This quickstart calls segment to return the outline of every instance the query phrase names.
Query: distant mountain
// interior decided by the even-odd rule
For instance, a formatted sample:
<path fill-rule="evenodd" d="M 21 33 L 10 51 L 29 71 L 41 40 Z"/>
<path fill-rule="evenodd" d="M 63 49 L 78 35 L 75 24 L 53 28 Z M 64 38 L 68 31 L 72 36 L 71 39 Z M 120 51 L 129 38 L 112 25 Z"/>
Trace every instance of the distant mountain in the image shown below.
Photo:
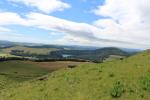
<path fill-rule="evenodd" d="M 73 45 L 69 46 L 63 45 L 38 45 L 34 46 L 27 46 L 25 47 L 39 48 L 53 48 L 65 50 L 95 50 L 99 48 L 100 47 L 88 46 L 83 46 Z"/>
<path fill-rule="evenodd" d="M 5 48 L 13 46 L 18 46 L 18 45 L 26 47 L 35 48 L 53 48 L 65 50 L 94 50 L 99 48 L 100 47 L 89 46 L 85 46 L 71 45 L 70 46 L 64 45 L 54 45 L 48 44 L 50 45 L 46 44 L 32 43 L 17 42 L 13 42 L 0 40 L 0 48 Z"/>
<path fill-rule="evenodd" d="M 4 48 L 14 46 L 15 44 L 15 43 L 7 41 L 4 41 L 0 40 L 0 48 Z"/>
<path fill-rule="evenodd" d="M 70 46 L 66 45 L 54 45 L 48 44 L 50 45 L 46 44 L 36 43 L 32 43 L 18 42 L 14 42 L 2 40 L 0 40 L 0 48 L 4 48 L 2 47 L 6 48 L 4 47 L 9 47 L 18 45 L 27 47 L 36 48 L 53 48 L 67 50 L 94 50 L 104 48 L 106 47 L 101 47 L 91 46 L 87 46 L 73 45 L 68 45 Z M 118 48 L 126 52 L 129 52 L 130 53 L 142 51 L 143 50 L 137 49 L 123 48 Z"/>
<path fill-rule="evenodd" d="M 125 48 L 119 48 L 122 50 L 126 52 L 131 53 L 143 51 L 142 49 L 137 49 Z"/>

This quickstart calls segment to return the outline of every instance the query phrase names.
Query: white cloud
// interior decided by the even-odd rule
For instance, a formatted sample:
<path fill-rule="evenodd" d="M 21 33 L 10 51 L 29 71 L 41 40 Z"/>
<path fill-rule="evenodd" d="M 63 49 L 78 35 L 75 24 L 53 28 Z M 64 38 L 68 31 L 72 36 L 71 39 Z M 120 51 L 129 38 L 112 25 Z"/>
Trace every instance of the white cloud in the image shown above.
<path fill-rule="evenodd" d="M 50 30 L 60 31 L 62 32 L 71 34 L 77 36 L 86 37 L 88 38 L 89 36 L 89 38 L 93 37 L 94 32 L 99 30 L 95 27 L 88 24 L 82 23 L 78 23 L 62 19 L 51 16 L 38 13 L 29 13 L 31 14 L 27 15 L 28 22 L 33 26 L 34 26 L 47 29 Z"/>
<path fill-rule="evenodd" d="M 0 24 L 1 26 L 12 25 L 21 25 L 31 27 L 29 26 L 34 27 L 36 27 L 48 30 L 59 31 L 57 32 L 67 33 L 77 37 L 80 37 L 88 39 L 96 39 L 96 36 L 95 38 L 94 33 L 99 32 L 99 30 L 95 27 L 91 25 L 84 23 L 78 23 L 62 19 L 51 16 L 38 13 L 31 13 L 26 15 L 26 18 L 21 18 L 18 14 L 14 13 L 7 12 L 3 12 L 1 13 L 0 14 Z"/>
<path fill-rule="evenodd" d="M 126 43 L 126 42 L 122 40 L 118 40 L 114 39 L 113 38 L 108 35 L 110 34 L 103 34 L 102 30 L 92 25 L 91 25 L 84 23 L 78 23 L 62 19 L 51 16 L 38 13 L 31 13 L 27 15 L 27 19 L 31 26 L 42 28 L 50 30 L 58 31 L 59 32 L 66 33 L 70 35 L 75 39 L 81 40 L 80 41 L 80 42 L 85 41 L 85 39 L 91 42 L 96 41 L 103 42 L 114 43 L 118 42 L 122 43 Z M 82 37 L 82 41 L 81 39 Z"/>
<path fill-rule="evenodd" d="M 55 41 L 57 43 L 65 43 L 63 44 L 76 43 L 82 45 L 109 46 L 129 47 L 138 47 L 147 48 L 149 45 L 149 37 L 147 37 L 148 39 L 144 39 L 144 41 L 138 41 L 142 38 L 134 38 L 135 35 L 133 34 L 138 34 L 136 33 L 132 34 L 131 38 L 128 34 L 124 34 L 127 32 L 122 30 L 122 26 L 114 21 L 115 20 L 107 19 L 99 20 L 94 23 L 94 25 L 90 25 L 85 23 L 80 23 L 74 22 L 67 20 L 62 19 L 47 15 L 39 13 L 32 13 L 28 14 L 23 17 L 22 17 L 15 13 L 5 12 L 1 12 L 0 15 L 0 26 L 13 25 L 20 25 L 24 26 L 31 27 L 39 28 L 48 30 L 53 31 L 57 33 L 64 33 L 67 35 L 66 36 L 59 40 Z M 14 38 L 19 40 L 22 38 Z M 144 35 L 143 38 L 146 38 Z M 129 29 L 128 33 L 130 31 Z M 139 31 L 138 31 L 139 33 L 141 32 Z M 130 34 L 132 31 L 131 29 L 131 31 Z"/>
<path fill-rule="evenodd" d="M 57 43 L 62 44 L 75 45 L 85 45 L 83 46 L 90 45 L 92 42 L 90 40 L 80 37 L 76 37 L 68 34 L 66 35 L 62 38 L 58 40 L 55 41 L 55 43 L 56 43 L 59 44 Z"/>
<path fill-rule="evenodd" d="M 0 33 L 3 32 L 10 32 L 11 30 L 7 28 L 4 27 L 0 27 Z"/>
<path fill-rule="evenodd" d="M 26 20 L 25 20 L 18 15 L 18 14 L 10 12 L 0 12 L 0 25 L 5 25 L 16 24 L 20 24 L 24 25 L 27 24 Z"/>
<path fill-rule="evenodd" d="M 109 34 L 109 35 L 112 39 L 128 41 L 129 42 L 134 42 L 140 45 L 146 45 L 146 47 L 150 47 L 150 8 L 150 0 L 106 0 L 104 4 L 97 7 L 98 8 L 94 10 L 94 13 L 97 15 L 108 17 L 105 19 L 100 19 L 94 22 L 95 26 L 100 28 L 103 32 L 105 34 Z"/>
<path fill-rule="evenodd" d="M 17 3 L 19 2 L 23 3 L 27 6 L 34 7 L 41 11 L 46 13 L 50 13 L 56 11 L 61 11 L 67 8 L 70 8 L 72 6 L 64 2 L 61 1 L 63 0 L 9 0 L 9 1 Z"/>
<path fill-rule="evenodd" d="M 47 40 L 45 40 L 40 38 L 34 37 L 29 36 L 31 35 L 24 35 L 20 33 L 16 33 L 12 31 L 10 32 L 0 32 L 0 40 L 7 40 L 15 42 L 21 42 L 34 43 L 51 43 Z"/>

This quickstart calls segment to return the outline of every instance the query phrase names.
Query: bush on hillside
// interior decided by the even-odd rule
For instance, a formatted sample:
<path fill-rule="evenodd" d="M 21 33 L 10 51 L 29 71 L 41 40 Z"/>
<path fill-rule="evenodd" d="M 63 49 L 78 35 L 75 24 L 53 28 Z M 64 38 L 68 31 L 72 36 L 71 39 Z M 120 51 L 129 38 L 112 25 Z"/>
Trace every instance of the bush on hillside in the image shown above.
<path fill-rule="evenodd" d="M 140 81 L 141 85 L 144 90 L 150 91 L 150 73 L 149 73 L 147 74 L 146 74 L 142 77 L 141 77 Z"/>
<path fill-rule="evenodd" d="M 122 95 L 125 91 L 124 85 L 119 81 L 117 81 L 114 85 L 112 91 L 111 89 L 111 93 L 110 93 L 112 97 L 117 98 L 122 96 Z"/>
<path fill-rule="evenodd" d="M 77 65 L 68 65 L 68 68 L 73 68 L 77 67 Z"/>
<path fill-rule="evenodd" d="M 115 76 L 114 73 L 110 73 L 109 76 L 110 77 L 114 77 Z"/>

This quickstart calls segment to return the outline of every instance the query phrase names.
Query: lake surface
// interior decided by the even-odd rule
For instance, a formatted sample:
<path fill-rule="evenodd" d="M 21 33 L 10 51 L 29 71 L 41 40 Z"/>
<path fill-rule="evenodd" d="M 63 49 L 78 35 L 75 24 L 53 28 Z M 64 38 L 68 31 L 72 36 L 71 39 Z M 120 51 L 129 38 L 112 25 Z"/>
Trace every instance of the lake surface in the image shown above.
<path fill-rule="evenodd" d="M 62 54 L 62 55 L 64 58 L 72 56 L 73 55 L 66 54 Z"/>

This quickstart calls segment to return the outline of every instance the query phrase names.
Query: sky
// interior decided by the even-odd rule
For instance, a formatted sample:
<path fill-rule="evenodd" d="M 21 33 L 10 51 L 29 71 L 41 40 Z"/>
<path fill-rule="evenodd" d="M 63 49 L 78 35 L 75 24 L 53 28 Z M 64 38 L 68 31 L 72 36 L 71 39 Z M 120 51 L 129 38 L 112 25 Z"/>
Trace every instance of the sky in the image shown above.
<path fill-rule="evenodd" d="M 119 47 L 130 48 L 149 49 L 150 47 L 150 0 L 0 0 L 0 40 L 6 40 L 18 42 L 24 42 L 41 43 L 50 44 L 71 45 L 95 46 L 102 47 Z"/>

